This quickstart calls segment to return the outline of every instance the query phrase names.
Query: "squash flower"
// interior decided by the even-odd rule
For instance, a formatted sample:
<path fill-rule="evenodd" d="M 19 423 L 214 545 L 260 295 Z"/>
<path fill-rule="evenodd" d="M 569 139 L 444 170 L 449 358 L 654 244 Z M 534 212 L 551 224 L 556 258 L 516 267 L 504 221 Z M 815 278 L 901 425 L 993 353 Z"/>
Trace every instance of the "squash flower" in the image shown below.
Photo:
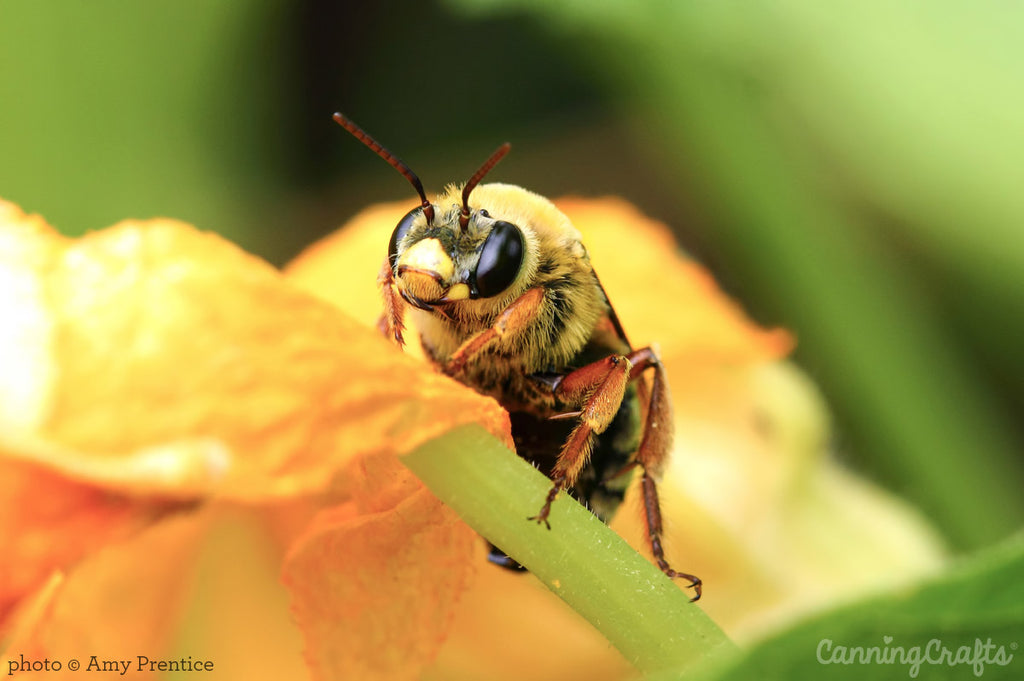
<path fill-rule="evenodd" d="M 0 201 L 0 560 L 0 663 L 15 676 L 36 673 L 36 664 L 75 672 L 125 662 L 125 679 L 203 668 L 215 678 L 404 679 L 624 679 L 636 672 L 606 640 L 530 575 L 513 574 L 486 564 L 484 542 L 401 463 L 408 453 L 465 424 L 477 424 L 511 447 L 508 417 L 500 406 L 430 369 L 414 350 L 403 353 L 379 335 L 375 277 L 390 231 L 408 204 L 372 206 L 280 272 L 222 239 L 174 220 L 127 221 L 75 240 L 62 237 L 38 217 Z M 559 203 L 583 234 L 598 272 L 631 339 L 659 344 L 675 397 L 677 444 L 662 486 L 668 557 L 706 580 L 702 608 L 731 638 L 742 642 L 811 610 L 933 570 L 943 561 L 943 548 L 925 522 L 897 500 L 839 467 L 829 457 L 827 412 L 810 382 L 783 358 L 793 341 L 785 331 L 760 329 L 720 292 L 703 268 L 679 257 L 667 230 L 620 200 L 568 200 Z M 642 523 L 631 491 L 612 527 L 643 552 Z M 627 229 L 631 248 L 619 245 Z"/>

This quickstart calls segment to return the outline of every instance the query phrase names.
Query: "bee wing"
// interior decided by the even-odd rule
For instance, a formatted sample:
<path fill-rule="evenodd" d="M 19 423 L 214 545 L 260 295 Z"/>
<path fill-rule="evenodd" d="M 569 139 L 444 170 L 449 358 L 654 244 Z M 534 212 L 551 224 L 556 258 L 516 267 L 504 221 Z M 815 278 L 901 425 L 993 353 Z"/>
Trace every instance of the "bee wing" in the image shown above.
<path fill-rule="evenodd" d="M 619 339 L 628 347 L 629 351 L 635 350 L 629 341 L 624 329 L 605 289 L 595 271 L 593 273 L 594 278 L 608 306 L 608 317 Z"/>
<path fill-rule="evenodd" d="M 618 337 L 631 352 L 635 349 L 630 342 L 606 291 L 594 271 L 594 278 L 606 301 L 608 308 L 607 315 Z M 642 418 L 646 421 L 651 399 L 651 390 L 648 382 L 639 376 L 636 384 L 642 411 Z M 622 470 L 617 475 L 627 472 L 637 463 L 633 460 Z"/>

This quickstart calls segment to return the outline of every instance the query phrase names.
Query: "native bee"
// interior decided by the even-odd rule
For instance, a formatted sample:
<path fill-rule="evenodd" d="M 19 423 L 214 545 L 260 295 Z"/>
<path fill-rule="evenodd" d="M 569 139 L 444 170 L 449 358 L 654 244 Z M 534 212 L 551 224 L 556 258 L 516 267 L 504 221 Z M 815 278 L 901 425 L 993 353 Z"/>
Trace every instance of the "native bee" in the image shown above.
<path fill-rule="evenodd" d="M 547 525 L 552 502 L 565 490 L 607 523 L 622 502 L 632 469 L 639 466 L 648 539 L 655 562 L 668 577 L 688 580 L 697 600 L 701 594 L 700 578 L 671 569 L 662 547 L 662 525 L 656 481 L 666 460 L 672 439 L 672 414 L 665 371 L 652 347 L 633 348 L 590 262 L 580 234 L 567 217 L 546 198 L 512 184 L 478 184 L 511 148 L 505 143 L 461 186 L 451 185 L 431 202 L 411 169 L 344 115 L 336 112 L 334 119 L 410 181 L 421 201 L 394 228 L 378 279 L 383 299 L 382 331 L 402 346 L 407 306 L 416 324 L 425 354 L 439 370 L 485 395 L 492 396 L 509 412 L 517 454 L 533 463 L 551 479 L 552 486 L 532 520 Z M 523 569 L 493 544 L 489 560 L 505 567 Z M 654 374 L 649 384 L 642 374 Z"/>

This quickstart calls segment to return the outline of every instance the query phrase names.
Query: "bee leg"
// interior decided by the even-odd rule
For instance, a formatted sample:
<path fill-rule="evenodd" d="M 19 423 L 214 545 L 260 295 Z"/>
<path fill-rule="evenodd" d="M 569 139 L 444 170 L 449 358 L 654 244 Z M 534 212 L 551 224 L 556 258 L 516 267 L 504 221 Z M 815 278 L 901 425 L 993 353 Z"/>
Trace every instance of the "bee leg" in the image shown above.
<path fill-rule="evenodd" d="M 562 449 L 552 471 L 552 486 L 539 513 L 529 519 L 544 524 L 550 529 L 548 519 L 552 505 L 560 491 L 574 485 L 581 471 L 588 461 L 593 447 L 595 435 L 602 433 L 610 425 L 622 402 L 626 387 L 630 379 L 632 364 L 626 356 L 614 355 L 585 366 L 566 375 L 555 390 L 555 395 L 564 401 L 571 403 L 583 402 L 578 416 L 579 420 Z"/>
<path fill-rule="evenodd" d="M 377 326 L 386 337 L 392 337 L 399 347 L 404 347 L 403 333 L 405 328 L 403 320 L 406 303 L 397 291 L 394 279 L 394 275 L 389 258 L 385 259 L 377 280 L 381 289 L 384 310 Z"/>
<path fill-rule="evenodd" d="M 653 350 L 648 347 L 630 354 L 630 358 L 634 361 L 631 378 L 636 379 L 645 369 L 654 368 L 654 375 L 647 407 L 647 416 L 642 440 L 636 455 L 636 462 L 642 469 L 641 485 L 649 542 L 654 559 L 659 568 L 672 579 L 681 578 L 690 582 L 689 586 L 694 589 L 693 601 L 699 600 L 702 593 L 702 581 L 694 575 L 677 571 L 672 568 L 665 557 L 662 542 L 663 527 L 656 481 L 666 460 L 671 446 L 672 434 L 672 408 L 664 369 Z"/>
<path fill-rule="evenodd" d="M 541 308 L 545 292 L 542 287 L 536 287 L 528 290 L 510 304 L 498 317 L 493 325 L 469 338 L 452 354 L 444 368 L 445 373 L 453 376 L 463 371 L 468 361 L 481 352 L 499 341 L 507 335 L 514 335 L 525 329 L 533 322 Z"/>
<path fill-rule="evenodd" d="M 658 567 L 671 579 L 681 578 L 689 582 L 689 587 L 694 589 L 694 595 L 690 601 L 696 601 L 700 599 L 702 594 L 702 580 L 695 575 L 674 570 L 669 564 L 665 557 L 661 541 L 662 533 L 662 522 L 656 483 L 653 477 L 648 471 L 644 470 L 641 478 L 645 513 L 651 550 Z"/>

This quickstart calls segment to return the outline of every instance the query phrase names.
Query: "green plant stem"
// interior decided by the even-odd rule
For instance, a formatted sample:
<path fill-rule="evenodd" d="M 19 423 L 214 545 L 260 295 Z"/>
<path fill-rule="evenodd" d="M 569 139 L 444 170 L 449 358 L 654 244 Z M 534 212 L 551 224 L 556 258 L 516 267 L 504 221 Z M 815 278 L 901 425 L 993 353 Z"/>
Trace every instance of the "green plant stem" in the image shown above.
<path fill-rule="evenodd" d="M 578 503 L 562 494 L 552 506 L 550 530 L 526 518 L 538 511 L 551 484 L 549 480 L 479 426 L 464 426 L 424 444 L 402 460 L 446 505 L 450 506 L 474 529 L 529 569 L 532 574 L 601 632 L 635 667 L 644 672 L 693 669 L 715 656 L 734 649 L 719 627 L 675 584 Z"/>

